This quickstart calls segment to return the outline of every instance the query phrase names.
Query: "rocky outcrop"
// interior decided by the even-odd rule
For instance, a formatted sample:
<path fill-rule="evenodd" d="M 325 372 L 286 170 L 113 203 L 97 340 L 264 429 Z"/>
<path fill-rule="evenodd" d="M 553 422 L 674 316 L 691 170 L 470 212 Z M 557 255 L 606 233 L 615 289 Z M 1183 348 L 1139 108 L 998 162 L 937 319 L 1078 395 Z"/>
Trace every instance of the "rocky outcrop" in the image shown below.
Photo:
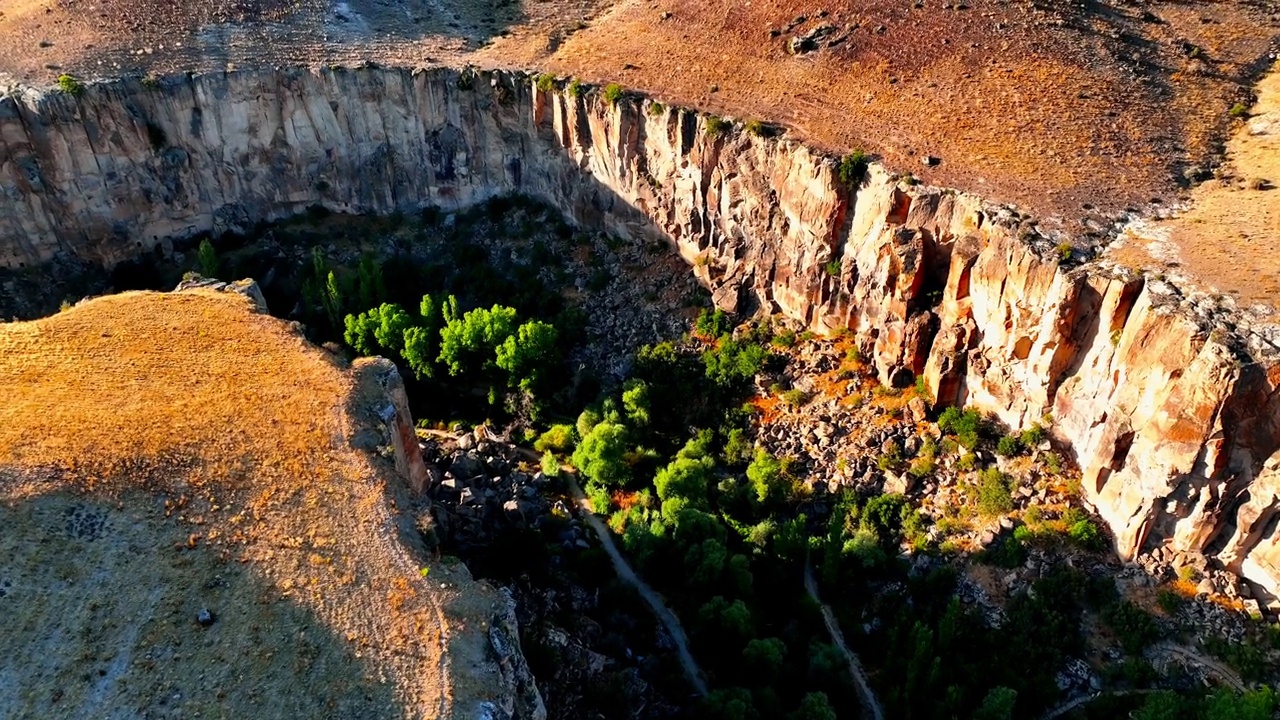
<path fill-rule="evenodd" d="M 1280 555 L 1274 537 L 1278 506 L 1272 457 L 1280 446 L 1275 333 L 1206 302 L 1190 302 L 1168 284 L 1094 264 L 1074 266 L 1016 210 L 988 206 L 975 196 L 916 185 L 873 164 L 854 187 L 841 183 L 834 159 L 794 142 L 709 126 L 706 116 L 631 98 L 610 104 L 598 93 L 545 92 L 525 73 L 365 68 L 220 74 L 91 85 L 81 96 L 25 92 L 0 103 L 0 264 L 25 267 L 64 254 L 108 265 L 198 234 L 239 231 L 319 205 L 340 212 L 411 212 L 427 206 L 456 207 L 514 191 L 548 200 L 576 222 L 629 236 L 668 239 L 727 310 L 775 310 L 816 331 L 855 330 L 884 381 L 902 385 L 921 375 L 940 403 L 972 404 L 1016 428 L 1052 414 L 1054 436 L 1082 466 L 1086 497 L 1114 530 L 1119 552 L 1208 553 L 1270 590 L 1280 593 Z"/>

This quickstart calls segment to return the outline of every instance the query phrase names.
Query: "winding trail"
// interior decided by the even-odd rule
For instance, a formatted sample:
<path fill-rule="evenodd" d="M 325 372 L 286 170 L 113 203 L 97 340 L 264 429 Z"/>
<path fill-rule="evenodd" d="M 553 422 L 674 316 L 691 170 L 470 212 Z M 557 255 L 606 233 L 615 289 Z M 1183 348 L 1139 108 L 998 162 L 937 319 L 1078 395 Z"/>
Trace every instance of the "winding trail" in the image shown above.
<path fill-rule="evenodd" d="M 655 617 L 675 642 L 679 659 L 686 676 L 698 695 L 706 696 L 709 692 L 701 670 L 689 649 L 689 643 L 678 618 L 666 605 L 661 596 L 638 575 L 618 549 L 608 528 L 594 512 L 589 500 L 577 482 L 575 469 L 565 464 L 561 469 L 574 500 L 583 518 L 595 533 L 611 561 L 619 577 L 624 583 L 633 587 L 647 604 Z M 530 449 L 511 446 L 521 456 L 536 462 L 542 457 Z M 457 435 L 444 431 L 429 429 L 418 430 L 437 437 L 456 439 Z"/>
<path fill-rule="evenodd" d="M 1248 690 L 1248 686 L 1236 671 L 1216 659 L 1209 657 L 1183 646 L 1168 642 L 1163 642 L 1153 646 L 1153 650 L 1190 661 L 1206 669 L 1220 681 L 1229 686 L 1237 692 L 1243 693 Z"/>
<path fill-rule="evenodd" d="M 1201 666 L 1223 683 L 1241 694 L 1249 689 L 1246 684 L 1235 671 L 1217 660 L 1180 645 L 1168 642 L 1162 642 L 1153 646 L 1152 651 L 1178 657 Z M 1075 698 L 1055 708 L 1042 716 L 1041 720 L 1054 720 L 1081 706 L 1103 697 L 1118 697 L 1142 695 L 1159 692 L 1159 689 L 1130 689 L 1132 690 L 1102 691 Z"/>
<path fill-rule="evenodd" d="M 579 486 L 574 473 L 566 471 L 565 476 L 575 501 L 581 511 L 582 516 L 595 532 L 607 554 L 610 558 L 620 579 L 635 589 L 650 607 L 652 612 L 675 642 L 682 667 L 688 679 L 698 694 L 704 696 L 708 694 L 708 689 L 699 668 L 688 647 L 688 640 L 677 617 L 666 606 L 660 595 L 641 579 L 619 551 L 608 528 L 593 511 L 590 502 Z"/>
<path fill-rule="evenodd" d="M 855 684 L 860 703 L 863 709 L 863 717 L 875 720 L 884 720 L 883 711 L 872 690 L 858 658 L 847 646 L 832 610 L 820 598 L 810 562 L 806 556 L 804 578 L 804 585 L 810 597 L 820 606 L 824 621 L 834 643 L 846 658 L 849 673 Z"/>
<path fill-rule="evenodd" d="M 1119 697 L 1151 694 L 1160 691 L 1155 689 L 1130 689 L 1132 690 L 1102 691 L 1075 698 L 1055 708 L 1043 716 L 1040 720 L 1054 720 L 1080 707 L 1103 697 Z"/>

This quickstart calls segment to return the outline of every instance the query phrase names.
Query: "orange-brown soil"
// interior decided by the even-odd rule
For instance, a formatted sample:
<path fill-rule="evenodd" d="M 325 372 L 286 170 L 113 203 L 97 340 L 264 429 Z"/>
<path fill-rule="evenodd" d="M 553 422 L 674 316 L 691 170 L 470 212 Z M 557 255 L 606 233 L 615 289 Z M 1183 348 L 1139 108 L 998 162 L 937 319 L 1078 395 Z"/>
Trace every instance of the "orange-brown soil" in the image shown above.
<path fill-rule="evenodd" d="M 810 142 L 838 151 L 857 148 L 880 154 L 895 168 L 933 183 L 965 189 L 1045 215 L 1060 214 L 1070 231 L 1089 210 L 1149 209 L 1151 199 L 1174 200 L 1188 168 L 1210 164 L 1231 125 L 1228 110 L 1248 94 L 1280 29 L 1280 16 L 1271 2 L 1103 2 L 1081 5 L 1022 0 L 840 0 L 823 4 L 791 0 L 564 0 L 542 1 L 430 0 L 325 2 L 321 0 L 233 0 L 176 6 L 148 0 L 0 0 L 0 71 L 28 81 L 48 82 L 64 71 L 88 77 L 133 72 L 167 72 L 288 63 L 310 65 L 363 60 L 413 64 L 451 63 L 543 68 L 595 82 L 617 82 L 680 103 L 740 117 L 785 123 Z M 823 29 L 811 52 L 790 53 L 791 39 Z M 926 154 L 942 160 L 934 167 L 920 162 Z"/>

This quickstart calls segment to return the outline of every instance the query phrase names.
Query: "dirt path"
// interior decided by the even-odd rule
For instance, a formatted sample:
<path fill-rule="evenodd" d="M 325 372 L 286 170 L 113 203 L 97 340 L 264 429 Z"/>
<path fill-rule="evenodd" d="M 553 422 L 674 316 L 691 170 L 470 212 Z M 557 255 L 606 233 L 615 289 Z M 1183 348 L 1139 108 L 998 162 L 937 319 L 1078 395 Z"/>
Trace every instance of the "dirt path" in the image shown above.
<path fill-rule="evenodd" d="M 1078 697 L 1055 708 L 1043 716 L 1040 720 L 1054 720 L 1080 707 L 1103 697 L 1118 697 L 1151 694 L 1159 691 L 1154 689 L 1139 689 L 1137 690 L 1127 690 L 1093 693 L 1089 695 Z"/>
<path fill-rule="evenodd" d="M 1231 668 L 1217 660 L 1182 646 L 1167 642 L 1158 644 L 1153 649 L 1158 652 L 1188 660 L 1206 669 L 1221 682 L 1242 693 L 1248 691 L 1248 686 L 1238 674 Z"/>
<path fill-rule="evenodd" d="M 1203 655 L 1185 647 L 1166 642 L 1157 644 L 1153 648 L 1154 652 L 1178 657 L 1199 665 L 1207 670 L 1221 682 L 1242 693 L 1248 690 L 1247 686 L 1235 671 L 1215 659 Z M 1075 698 L 1055 708 L 1044 715 L 1040 720 L 1054 720 L 1080 707 L 1103 697 L 1119 697 L 1149 694 L 1160 691 L 1157 689 L 1138 689 L 1134 690 L 1107 691 L 1099 692 Z"/>
<path fill-rule="evenodd" d="M 863 717 L 884 720 L 884 714 L 871 688 L 857 656 L 848 647 L 832 611 L 829 606 L 823 603 L 818 593 L 817 586 L 810 563 L 806 557 L 804 584 L 809 595 L 820 606 L 824 621 L 834 643 L 846 658 L 850 675 L 854 682 L 863 711 Z"/>
<path fill-rule="evenodd" d="M 701 671 L 689 648 L 688 640 L 677 617 L 666 605 L 662 597 L 637 574 L 618 549 L 608 528 L 595 514 L 588 499 L 576 480 L 576 470 L 566 464 L 561 468 L 567 480 L 571 494 L 584 519 L 598 537 L 602 546 L 610 558 L 620 579 L 635 589 L 649 606 L 653 614 L 675 642 L 682 667 L 690 683 L 698 694 L 704 696 L 709 692 Z M 529 460 L 540 461 L 542 457 L 531 450 L 516 447 L 516 451 Z M 426 429 L 420 431 L 438 437 L 456 439 L 456 435 L 443 431 Z"/>
<path fill-rule="evenodd" d="M 568 484 L 576 503 L 582 512 L 582 516 L 595 532 L 621 579 L 636 590 L 650 607 L 655 616 L 674 640 L 684 672 L 699 695 L 707 696 L 708 690 L 700 670 L 688 647 L 688 642 L 678 618 L 666 606 L 661 596 L 639 577 L 617 548 L 607 527 L 594 513 L 588 499 L 579 486 L 573 474 L 567 474 Z"/>

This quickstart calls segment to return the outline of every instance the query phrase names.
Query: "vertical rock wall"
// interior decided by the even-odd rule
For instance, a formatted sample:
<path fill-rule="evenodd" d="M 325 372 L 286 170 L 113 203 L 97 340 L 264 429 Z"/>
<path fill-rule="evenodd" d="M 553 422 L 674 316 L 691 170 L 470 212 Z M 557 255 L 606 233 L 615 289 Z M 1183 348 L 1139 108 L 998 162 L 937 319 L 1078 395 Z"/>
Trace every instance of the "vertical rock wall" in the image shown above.
<path fill-rule="evenodd" d="M 766 307 L 820 332 L 854 329 L 885 382 L 907 384 L 920 374 L 940 402 L 977 406 L 1017 429 L 1052 414 L 1054 433 L 1084 470 L 1086 496 L 1111 526 L 1120 552 L 1207 553 L 1273 591 L 1280 589 L 1280 554 L 1274 536 L 1280 508 L 1280 402 L 1275 395 L 1280 376 L 1270 329 L 1241 327 L 1229 311 L 1189 303 L 1168 285 L 1098 266 L 1068 269 L 1024 217 L 966 194 L 907 184 L 874 164 L 856 189 L 839 183 L 834 160 L 789 140 L 756 137 L 743 131 L 709 134 L 704 116 L 635 99 L 609 105 L 598 93 L 541 92 L 525 73 L 365 68 L 358 70 L 251 72 L 172 78 L 150 86 L 128 80 L 90 86 L 81 97 L 30 92 L 0 102 L 0 265 L 30 267 L 62 253 L 109 265 L 202 233 L 241 231 L 315 207 L 354 213 L 412 212 L 428 206 L 455 208 L 514 191 L 549 201 L 577 223 L 631 236 L 668 238 L 724 308 L 743 311 Z"/>

